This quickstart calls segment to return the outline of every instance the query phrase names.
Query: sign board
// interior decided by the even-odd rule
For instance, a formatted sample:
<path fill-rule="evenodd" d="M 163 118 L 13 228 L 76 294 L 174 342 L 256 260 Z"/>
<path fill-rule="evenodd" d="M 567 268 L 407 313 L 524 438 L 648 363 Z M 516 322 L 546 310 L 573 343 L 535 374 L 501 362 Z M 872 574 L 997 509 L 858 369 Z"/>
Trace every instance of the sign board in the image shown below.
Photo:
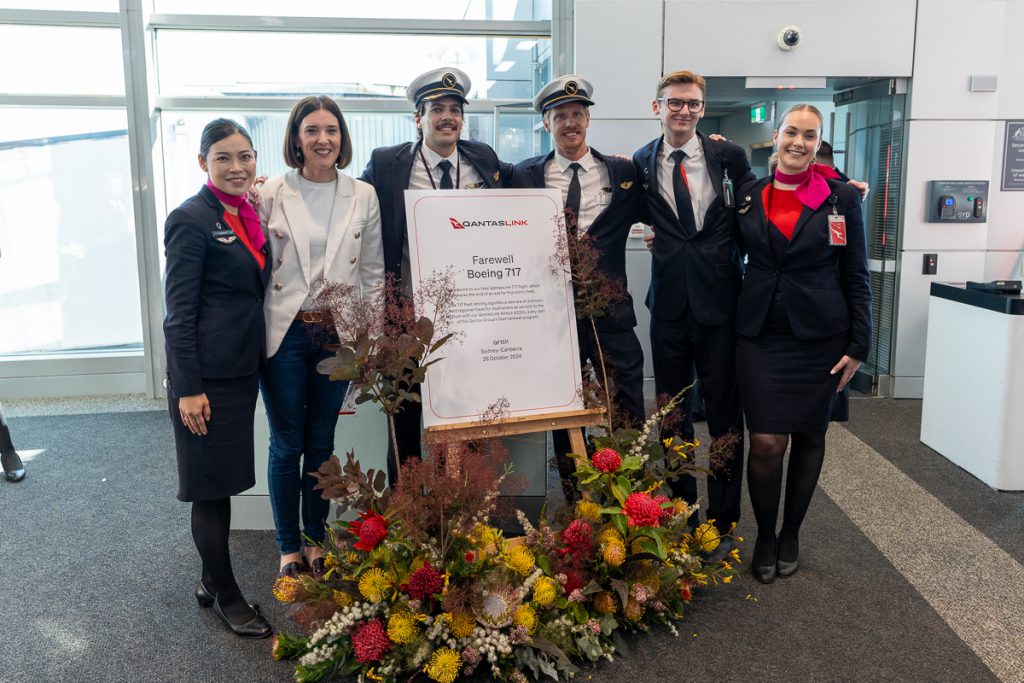
<path fill-rule="evenodd" d="M 1004 191 L 1024 191 L 1024 121 L 1007 121 L 1006 126 L 1001 188 Z"/>
<path fill-rule="evenodd" d="M 424 426 L 431 427 L 479 421 L 488 408 L 504 397 L 508 402 L 509 419 L 582 410 L 582 382 L 571 280 L 565 268 L 555 267 L 563 202 L 559 191 L 550 189 L 517 190 L 447 190 L 405 191 L 409 248 L 414 293 L 430 275 L 452 269 L 457 292 L 451 328 L 460 334 L 438 352 L 445 359 L 429 368 L 422 392 Z"/>
<path fill-rule="evenodd" d="M 766 102 L 760 102 L 750 107 L 750 123 L 764 123 L 768 121 L 768 108 Z"/>

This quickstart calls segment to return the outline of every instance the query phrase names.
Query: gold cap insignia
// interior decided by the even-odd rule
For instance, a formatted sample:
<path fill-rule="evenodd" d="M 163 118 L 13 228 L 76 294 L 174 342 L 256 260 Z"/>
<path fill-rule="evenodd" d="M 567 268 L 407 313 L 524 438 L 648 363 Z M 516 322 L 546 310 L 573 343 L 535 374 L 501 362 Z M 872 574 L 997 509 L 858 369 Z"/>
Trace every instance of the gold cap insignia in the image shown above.
<path fill-rule="evenodd" d="M 568 81 L 565 85 L 564 90 L 566 94 L 571 95 L 575 95 L 578 90 L 578 84 L 574 81 Z"/>
<path fill-rule="evenodd" d="M 494 182 L 498 182 L 500 178 L 500 171 L 495 171 L 493 175 Z"/>
<path fill-rule="evenodd" d="M 455 86 L 456 82 L 456 78 L 453 74 L 449 72 L 444 74 L 441 81 L 443 85 L 450 88 Z"/>
<path fill-rule="evenodd" d="M 620 184 L 620 188 L 624 190 L 628 190 L 629 189 L 633 186 L 634 182 L 632 181 L 626 181 L 621 183 Z"/>

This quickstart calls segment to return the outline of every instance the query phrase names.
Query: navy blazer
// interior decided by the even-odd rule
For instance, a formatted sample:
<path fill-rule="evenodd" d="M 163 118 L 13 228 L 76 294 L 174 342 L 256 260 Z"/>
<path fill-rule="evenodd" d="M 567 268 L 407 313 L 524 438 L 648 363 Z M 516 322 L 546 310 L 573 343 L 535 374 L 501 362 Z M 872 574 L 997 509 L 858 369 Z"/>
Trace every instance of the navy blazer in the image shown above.
<path fill-rule="evenodd" d="M 641 194 L 632 162 L 615 157 L 605 157 L 591 146 L 590 151 L 596 160 L 605 164 L 608 171 L 611 196 L 609 203 L 595 219 L 586 232 L 594 239 L 594 247 L 600 252 L 598 264 L 599 270 L 613 280 L 621 281 L 626 297 L 623 301 L 616 302 L 610 315 L 595 318 L 596 328 L 606 330 L 631 329 L 637 325 L 632 300 L 627 290 L 628 284 L 625 263 L 626 245 L 630 227 L 637 219 Z M 547 154 L 524 160 L 515 166 L 512 174 L 511 188 L 545 188 L 545 166 L 554 156 L 554 151 Z"/>
<path fill-rule="evenodd" d="M 230 226 L 223 219 L 224 207 L 205 185 L 198 194 L 188 199 L 166 218 L 164 242 L 166 256 L 164 333 L 170 394 L 179 397 L 204 393 L 203 378 L 220 379 L 242 377 L 256 372 L 265 358 L 265 338 L 263 300 L 271 268 L 269 255 L 262 270 L 241 239 L 235 238 Z"/>
<path fill-rule="evenodd" d="M 771 178 L 765 178 L 743 187 L 737 197 L 739 223 L 748 260 L 737 312 L 736 331 L 746 337 L 760 334 L 777 286 L 781 290 L 790 324 L 798 339 L 813 340 L 847 332 L 851 337 L 845 354 L 864 362 L 870 350 L 872 326 L 870 281 L 866 253 L 866 237 L 862 215 L 860 193 L 850 185 L 834 180 L 827 181 L 833 194 L 815 211 L 804 206 L 781 262 L 777 263 L 769 242 L 769 230 L 777 229 L 768 223 L 761 195 Z M 827 216 L 833 212 L 833 208 L 846 219 L 847 246 L 830 246 Z"/>
<path fill-rule="evenodd" d="M 408 188 L 414 162 L 420 163 L 418 148 L 422 141 L 403 143 L 395 146 L 378 148 L 372 151 L 369 162 L 359 179 L 372 185 L 376 191 L 380 208 L 385 272 L 400 276 L 403 249 L 407 238 L 407 220 L 404 193 Z M 485 188 L 503 188 L 512 166 L 499 161 L 493 149 L 484 143 L 460 139 L 457 143 L 459 152 L 473 167 L 481 177 Z"/>
<path fill-rule="evenodd" d="M 681 221 L 673 203 L 668 203 L 659 191 L 658 153 L 663 137 L 653 140 L 634 154 L 633 159 L 644 189 L 643 221 L 654 226 L 651 280 L 646 303 L 653 317 L 664 320 L 677 320 L 689 309 L 698 322 L 705 325 L 724 325 L 732 323 L 742 278 L 742 268 L 736 239 L 738 233 L 734 209 L 724 206 L 723 182 L 727 176 L 734 184 L 734 196 L 741 186 L 754 180 L 745 152 L 739 145 L 725 141 L 713 141 L 698 132 L 708 173 L 716 196 L 706 211 L 702 229 L 698 232 L 692 220 L 692 207 L 686 207 Z"/>

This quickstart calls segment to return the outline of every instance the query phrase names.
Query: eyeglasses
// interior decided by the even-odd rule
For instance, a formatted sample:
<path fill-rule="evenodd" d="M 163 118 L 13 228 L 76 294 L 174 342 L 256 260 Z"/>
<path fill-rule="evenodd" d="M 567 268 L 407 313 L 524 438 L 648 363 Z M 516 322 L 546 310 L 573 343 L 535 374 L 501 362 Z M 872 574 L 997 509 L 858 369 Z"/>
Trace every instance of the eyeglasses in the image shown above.
<path fill-rule="evenodd" d="M 667 106 L 670 111 L 674 112 L 678 112 L 682 110 L 684 106 L 691 112 L 695 114 L 701 112 L 704 107 L 705 102 L 700 100 L 689 100 L 689 101 L 672 98 L 657 98 L 657 101 Z"/>

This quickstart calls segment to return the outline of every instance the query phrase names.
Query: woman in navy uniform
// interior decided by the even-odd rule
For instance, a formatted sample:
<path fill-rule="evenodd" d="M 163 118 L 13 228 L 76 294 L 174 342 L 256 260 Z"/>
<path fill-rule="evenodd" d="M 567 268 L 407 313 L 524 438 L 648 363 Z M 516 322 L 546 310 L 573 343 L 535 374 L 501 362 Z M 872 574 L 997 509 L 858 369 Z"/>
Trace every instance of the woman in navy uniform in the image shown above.
<path fill-rule="evenodd" d="M 191 530 L 202 561 L 202 576 L 194 592 L 199 605 L 210 607 L 236 635 L 257 639 L 271 635 L 271 626 L 242 595 L 231 568 L 228 542 L 231 506 L 230 497 L 254 486 L 253 424 L 260 366 L 265 358 L 263 302 L 269 271 L 265 242 L 258 218 L 245 197 L 255 178 L 256 156 L 249 134 L 237 122 L 219 118 L 206 125 L 200 142 L 199 165 L 208 175 L 207 184 L 168 216 L 165 227 L 166 270 L 165 279 L 166 316 L 164 323 L 168 379 L 168 405 L 174 432 L 179 476 L 179 500 L 192 503 Z"/>
<path fill-rule="evenodd" d="M 871 296 L 866 257 L 866 243 L 858 190 L 840 181 L 834 170 L 812 163 L 821 141 L 822 116 L 814 106 L 803 104 L 787 109 L 774 136 L 780 161 L 773 175 L 741 188 L 737 210 L 741 235 L 748 261 L 737 310 L 737 371 L 750 438 L 748 484 L 758 530 L 752 564 L 753 575 L 765 584 L 797 571 L 799 550 L 798 534 L 819 477 L 825 451 L 825 435 L 836 393 L 843 390 L 869 352 L 871 333 Z M 783 457 L 791 441 L 783 523 L 776 537 Z"/>

